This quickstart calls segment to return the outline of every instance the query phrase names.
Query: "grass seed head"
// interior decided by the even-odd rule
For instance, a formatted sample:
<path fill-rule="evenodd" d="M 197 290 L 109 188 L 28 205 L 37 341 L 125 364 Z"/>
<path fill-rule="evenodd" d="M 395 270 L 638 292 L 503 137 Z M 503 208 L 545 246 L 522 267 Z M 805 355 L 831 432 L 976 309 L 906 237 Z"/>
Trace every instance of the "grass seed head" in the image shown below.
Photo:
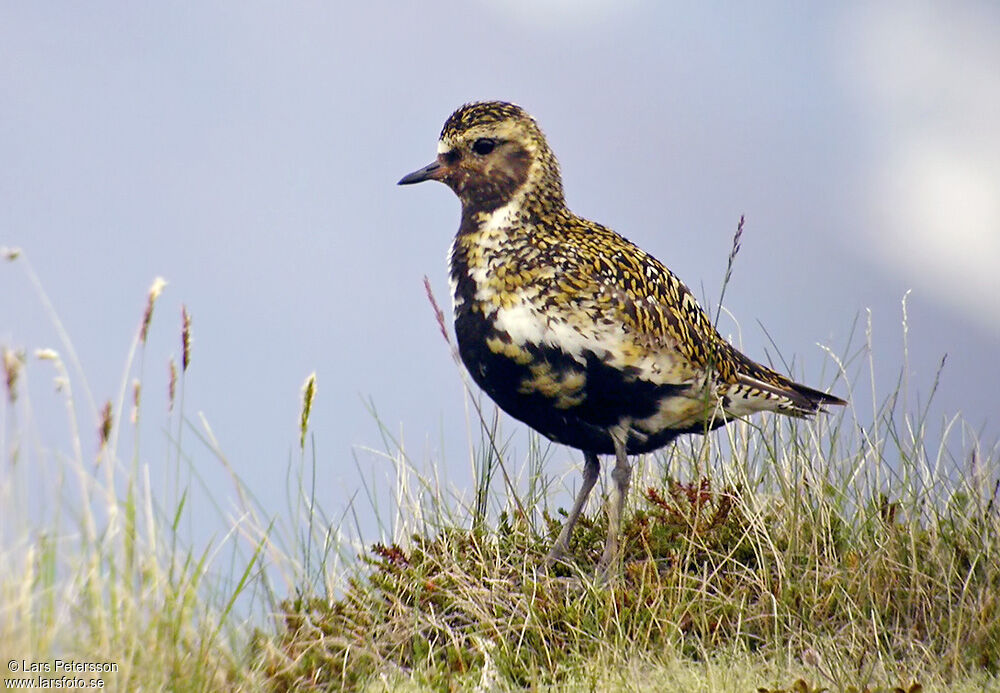
<path fill-rule="evenodd" d="M 99 435 L 99 449 L 104 450 L 107 446 L 112 429 L 112 405 L 109 399 L 101 410 L 100 423 L 98 431 Z"/>
<path fill-rule="evenodd" d="M 141 324 L 139 337 L 140 343 L 145 344 L 147 340 L 149 326 L 151 321 L 154 306 L 156 301 L 159 297 L 167 283 L 162 277 L 156 277 L 153 282 L 148 293 L 148 297 Z"/>
<path fill-rule="evenodd" d="M 186 309 L 186 305 L 182 305 L 182 372 L 186 372 L 189 366 L 191 358 L 191 320 L 190 315 Z"/>
<path fill-rule="evenodd" d="M 302 402 L 300 418 L 300 448 L 304 450 L 304 444 L 305 438 L 308 428 L 308 424 L 312 406 L 316 391 L 316 373 L 314 372 L 307 377 L 302 389 Z"/>
<path fill-rule="evenodd" d="M 442 335 L 446 342 L 450 345 L 451 341 L 448 332 L 445 321 L 445 315 L 443 311 L 439 306 L 434 295 L 429 279 L 425 276 L 423 279 L 426 293 L 435 315 L 436 320 Z"/>
<path fill-rule="evenodd" d="M 175 400 L 177 379 L 177 368 L 176 363 L 173 357 L 170 357 L 169 362 L 168 396 L 168 412 L 172 412 Z"/>
<path fill-rule="evenodd" d="M 35 357 L 40 360 L 44 360 L 58 362 L 61 360 L 57 351 L 50 348 L 46 348 L 42 349 L 37 349 L 34 353 Z"/>
<path fill-rule="evenodd" d="M 738 224 L 737 229 L 734 235 L 731 251 L 728 259 L 727 276 L 731 276 L 731 272 L 735 259 L 741 248 L 741 239 L 744 231 L 745 221 L 745 216 L 741 214 Z"/>
<path fill-rule="evenodd" d="M 0 254 L 8 261 L 14 261 L 20 256 L 21 252 L 21 248 L 11 248 L 4 246 L 0 248 Z"/>
<path fill-rule="evenodd" d="M 130 417 L 131 422 L 133 425 L 137 423 L 141 397 L 141 382 L 137 379 L 133 379 L 133 406 Z"/>
<path fill-rule="evenodd" d="M 2 357 L 8 400 L 11 404 L 17 400 L 17 384 L 24 361 L 24 356 L 23 352 L 13 350 L 8 347 L 4 347 Z"/>

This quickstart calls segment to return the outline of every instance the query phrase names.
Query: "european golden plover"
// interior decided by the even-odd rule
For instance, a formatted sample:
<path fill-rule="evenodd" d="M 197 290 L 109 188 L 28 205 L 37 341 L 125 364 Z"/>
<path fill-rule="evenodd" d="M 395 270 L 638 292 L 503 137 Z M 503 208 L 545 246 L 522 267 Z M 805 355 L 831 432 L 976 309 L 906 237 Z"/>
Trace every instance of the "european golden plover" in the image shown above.
<path fill-rule="evenodd" d="M 566 206 L 558 163 L 536 121 L 517 105 L 493 101 L 463 105 L 448 118 L 439 137 L 437 160 L 399 180 L 402 185 L 437 179 L 451 188 L 462 202 L 461 224 L 450 250 L 450 273 L 459 353 L 473 379 L 502 409 L 550 439 L 584 451 L 583 485 L 545 563 L 551 564 L 567 550 L 572 530 L 599 475 L 599 454 L 616 455 L 608 504 L 608 532 L 597 574 L 606 578 L 617 559 L 622 510 L 631 474 L 628 456 L 660 449 L 683 433 L 702 433 L 754 412 L 771 411 L 794 417 L 807 417 L 844 400 L 799 384 L 745 356 L 720 336 L 688 288 L 663 264 L 611 229 L 575 215 Z"/>

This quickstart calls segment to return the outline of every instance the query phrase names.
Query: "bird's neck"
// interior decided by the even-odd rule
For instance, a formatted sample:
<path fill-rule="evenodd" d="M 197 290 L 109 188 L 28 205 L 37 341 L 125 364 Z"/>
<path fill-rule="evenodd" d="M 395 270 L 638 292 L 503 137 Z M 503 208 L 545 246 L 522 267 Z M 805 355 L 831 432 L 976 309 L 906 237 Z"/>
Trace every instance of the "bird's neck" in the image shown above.
<path fill-rule="evenodd" d="M 450 257 L 453 271 L 461 274 L 473 272 L 481 282 L 486 277 L 477 272 L 491 273 L 495 268 L 509 263 L 531 245 L 535 226 L 526 213 L 523 196 L 516 196 L 504 204 L 489 211 L 484 211 L 463 207 L 462 221 L 453 243 Z"/>
<path fill-rule="evenodd" d="M 530 185 L 524 186 L 505 199 L 489 205 L 483 205 L 474 200 L 462 202 L 462 216 L 459 235 L 478 233 L 490 233 L 502 231 L 515 232 L 520 229 L 569 215 L 563 195 L 561 184 L 556 178 L 556 185 Z"/>
<path fill-rule="evenodd" d="M 459 229 L 459 236 L 478 235 L 493 235 L 499 233 L 505 233 L 521 225 L 523 218 L 522 212 L 523 206 L 520 198 L 516 197 L 499 206 L 488 210 L 478 209 L 474 206 L 463 206 L 461 225 Z"/>

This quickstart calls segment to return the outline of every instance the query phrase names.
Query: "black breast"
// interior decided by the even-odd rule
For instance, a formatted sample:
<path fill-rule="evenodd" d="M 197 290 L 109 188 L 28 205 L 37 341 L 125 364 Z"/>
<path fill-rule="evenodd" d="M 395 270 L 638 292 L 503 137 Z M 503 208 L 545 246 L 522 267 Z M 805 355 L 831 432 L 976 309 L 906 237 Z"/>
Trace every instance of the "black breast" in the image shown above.
<path fill-rule="evenodd" d="M 461 358 L 475 381 L 503 410 L 554 441 L 597 454 L 614 454 L 613 442 L 609 431 L 624 419 L 643 419 L 655 414 L 662 398 L 675 396 L 686 387 L 654 384 L 638 378 L 636 372 L 612 367 L 592 352 L 583 352 L 580 360 L 556 347 L 512 344 L 509 336 L 497 330 L 492 321 L 483 317 L 474 304 L 457 310 L 455 326 Z M 664 430 L 648 436 L 632 432 L 626 447 L 631 454 L 657 450 L 684 431 Z"/>

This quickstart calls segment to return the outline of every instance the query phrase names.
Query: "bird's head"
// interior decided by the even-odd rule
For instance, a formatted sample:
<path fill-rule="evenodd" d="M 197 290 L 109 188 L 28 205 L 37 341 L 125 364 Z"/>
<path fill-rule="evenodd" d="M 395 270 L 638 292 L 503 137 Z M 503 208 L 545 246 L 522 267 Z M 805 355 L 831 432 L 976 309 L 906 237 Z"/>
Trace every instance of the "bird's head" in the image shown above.
<path fill-rule="evenodd" d="M 535 120 L 520 107 L 506 102 L 488 101 L 467 104 L 455 111 L 446 121 L 438 141 L 438 156 L 432 163 L 403 177 L 398 184 L 403 185 L 436 179 L 449 186 L 456 194 L 467 211 L 491 211 L 506 204 L 519 195 L 562 204 L 562 187 L 558 164 Z"/>

